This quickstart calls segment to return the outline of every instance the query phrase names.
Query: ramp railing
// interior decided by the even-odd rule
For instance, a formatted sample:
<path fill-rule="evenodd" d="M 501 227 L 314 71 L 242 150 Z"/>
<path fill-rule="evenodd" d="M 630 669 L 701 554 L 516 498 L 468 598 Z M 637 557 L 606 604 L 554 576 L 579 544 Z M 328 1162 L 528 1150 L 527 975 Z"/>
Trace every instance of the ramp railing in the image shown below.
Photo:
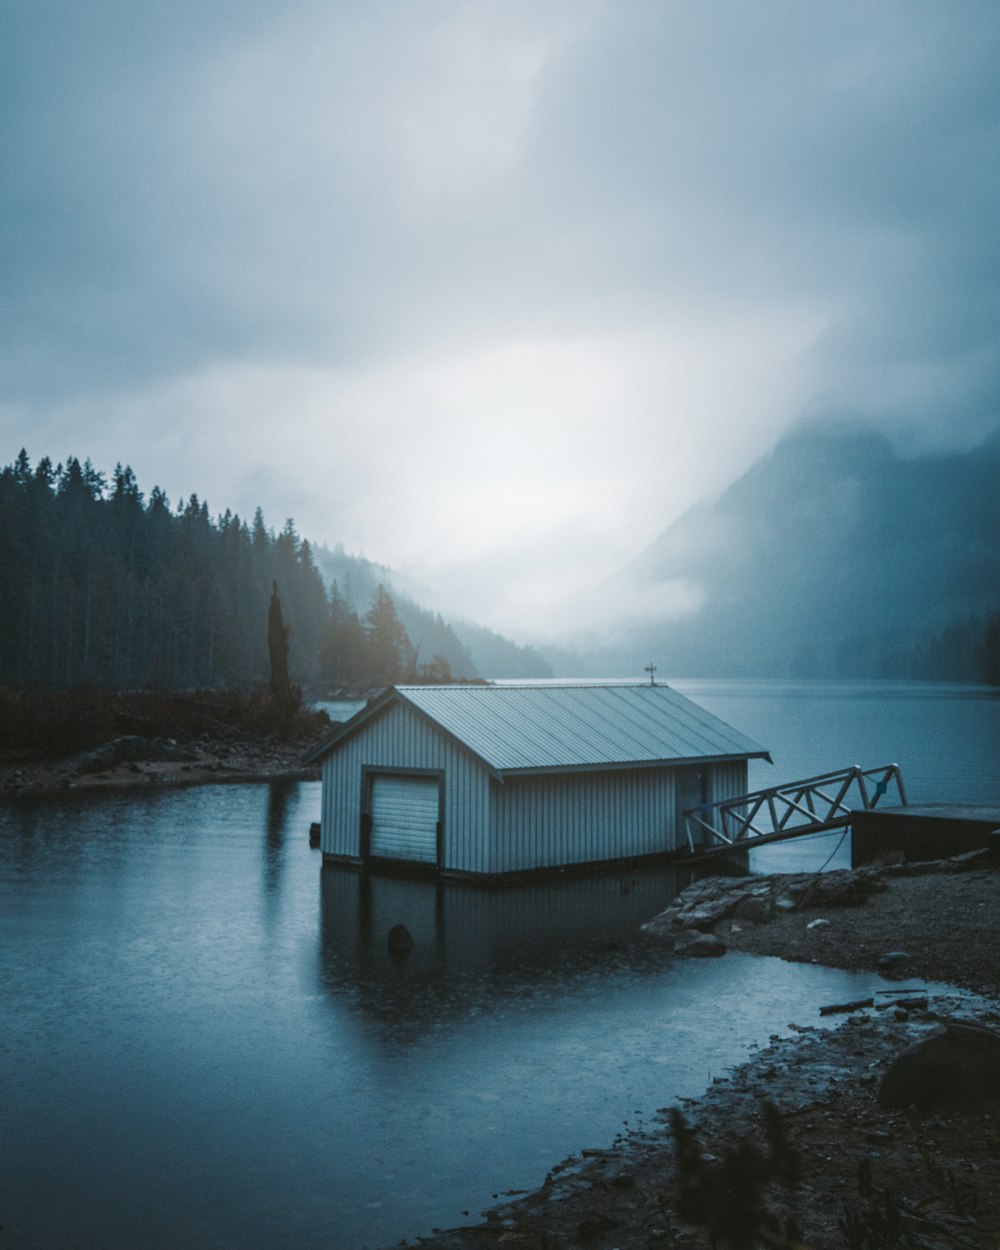
<path fill-rule="evenodd" d="M 856 764 L 848 768 L 683 811 L 685 834 L 692 855 L 708 854 L 801 836 L 848 825 L 852 810 L 871 810 L 893 786 L 901 806 L 907 803 L 901 771 L 897 764 L 864 770 Z"/>

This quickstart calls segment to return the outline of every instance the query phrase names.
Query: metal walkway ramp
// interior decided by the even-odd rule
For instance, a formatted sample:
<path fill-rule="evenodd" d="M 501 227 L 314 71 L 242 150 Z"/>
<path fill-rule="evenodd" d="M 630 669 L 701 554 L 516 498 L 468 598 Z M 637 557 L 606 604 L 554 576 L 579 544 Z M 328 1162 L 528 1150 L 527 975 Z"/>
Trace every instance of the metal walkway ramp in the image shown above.
<path fill-rule="evenodd" d="M 698 857 L 721 854 L 846 826 L 853 810 L 869 810 L 875 807 L 892 785 L 897 793 L 896 804 L 905 806 L 907 802 L 900 767 L 894 763 L 864 771 L 858 764 L 848 768 L 683 811 L 685 832 L 691 856 Z"/>

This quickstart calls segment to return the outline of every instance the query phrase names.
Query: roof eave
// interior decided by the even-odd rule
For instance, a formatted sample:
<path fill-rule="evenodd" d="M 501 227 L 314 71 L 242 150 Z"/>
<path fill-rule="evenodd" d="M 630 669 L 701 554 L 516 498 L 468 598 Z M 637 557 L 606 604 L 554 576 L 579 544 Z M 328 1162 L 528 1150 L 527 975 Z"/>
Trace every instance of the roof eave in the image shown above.
<path fill-rule="evenodd" d="M 710 756 L 696 756 L 671 759 L 658 759 L 642 761 L 628 761 L 562 765 L 532 766 L 499 769 L 501 779 L 514 777 L 642 770 L 669 768 L 743 761 L 751 759 L 764 759 L 769 763 L 773 763 L 770 753 L 764 750 L 749 752 L 729 753 Z"/>
<path fill-rule="evenodd" d="M 436 730 L 479 764 L 497 781 L 502 782 L 504 777 L 496 767 L 409 698 L 405 690 L 394 686 L 388 688 L 336 729 L 332 734 L 304 757 L 303 763 L 307 765 L 320 762 L 341 742 L 354 733 L 391 703 L 396 702 L 402 703 L 433 726 Z"/>
<path fill-rule="evenodd" d="M 374 698 L 346 721 L 341 724 L 322 742 L 310 750 L 302 759 L 305 766 L 321 762 L 338 743 L 349 736 L 386 706 L 398 694 L 394 688 L 390 687 Z"/>

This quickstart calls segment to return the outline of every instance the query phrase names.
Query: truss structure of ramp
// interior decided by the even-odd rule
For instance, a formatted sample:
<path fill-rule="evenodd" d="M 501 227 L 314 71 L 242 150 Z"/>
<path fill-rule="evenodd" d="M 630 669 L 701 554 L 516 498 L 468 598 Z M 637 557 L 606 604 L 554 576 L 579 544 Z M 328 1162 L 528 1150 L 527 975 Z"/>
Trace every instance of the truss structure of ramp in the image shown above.
<path fill-rule="evenodd" d="M 723 801 L 686 810 L 682 813 L 688 845 L 692 856 L 719 854 L 847 826 L 853 811 L 873 809 L 892 787 L 895 793 L 894 803 L 904 807 L 907 803 L 901 771 L 897 764 L 864 770 L 858 765 L 776 787 L 759 790 Z"/>

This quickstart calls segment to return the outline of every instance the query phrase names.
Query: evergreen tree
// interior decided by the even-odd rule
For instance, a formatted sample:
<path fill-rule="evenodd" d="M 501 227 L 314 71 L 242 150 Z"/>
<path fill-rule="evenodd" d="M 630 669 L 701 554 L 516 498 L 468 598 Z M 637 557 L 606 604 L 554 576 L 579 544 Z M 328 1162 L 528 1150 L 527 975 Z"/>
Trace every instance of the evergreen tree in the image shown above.
<path fill-rule="evenodd" d="M 208 504 L 194 493 L 174 506 L 158 484 L 144 497 L 130 466 L 117 463 L 109 478 L 73 455 L 57 466 L 46 456 L 33 468 L 25 450 L 0 471 L 0 684 L 19 688 L 267 686 L 270 654 L 260 634 L 278 585 L 287 687 L 362 689 L 379 682 L 475 675 L 466 651 L 443 620 L 406 600 L 400 610 L 384 585 L 372 586 L 370 609 L 362 620 L 335 582 L 328 597 L 313 547 L 298 535 L 290 519 L 276 537 L 258 508 L 250 524 L 228 511 L 213 521 Z M 418 668 L 408 622 L 423 654 L 433 657 Z M 355 566 L 344 556 L 346 581 Z M 370 600 L 367 580 L 360 603 Z"/>
<path fill-rule="evenodd" d="M 398 617 L 394 601 L 383 584 L 379 583 L 376 588 L 372 604 L 365 618 L 365 624 L 368 636 L 368 658 L 372 674 L 378 684 L 387 685 L 413 677 L 416 657 L 408 636 Z"/>
<path fill-rule="evenodd" d="M 333 582 L 330 591 L 330 608 L 321 648 L 321 677 L 329 689 L 354 689 L 363 685 L 368 667 L 368 636 L 364 626 L 341 592 L 337 582 Z"/>
<path fill-rule="evenodd" d="M 277 582 L 274 582 L 269 606 L 268 625 L 268 647 L 270 663 L 270 680 L 272 701 L 278 725 L 282 733 L 287 735 L 293 712 L 293 699 L 288 669 L 289 629 L 284 622 Z"/>

